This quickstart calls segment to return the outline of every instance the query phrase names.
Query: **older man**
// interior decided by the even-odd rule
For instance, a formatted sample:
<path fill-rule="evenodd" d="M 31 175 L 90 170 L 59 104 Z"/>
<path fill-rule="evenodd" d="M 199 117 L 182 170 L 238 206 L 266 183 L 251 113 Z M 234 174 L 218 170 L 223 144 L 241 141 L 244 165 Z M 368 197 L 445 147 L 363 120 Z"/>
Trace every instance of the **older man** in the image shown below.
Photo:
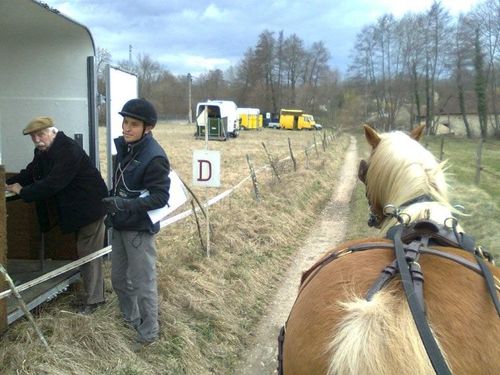
<path fill-rule="evenodd" d="M 77 233 L 77 252 L 79 257 L 83 257 L 103 247 L 105 230 L 104 223 L 105 210 L 101 200 L 108 195 L 106 184 L 86 153 L 76 142 L 54 127 L 53 120 L 49 117 L 38 117 L 31 121 L 23 131 L 23 135 L 30 135 L 35 147 L 33 160 L 18 174 L 8 179 L 6 189 L 19 195 L 24 202 L 35 202 L 41 231 L 45 232 L 58 224 L 63 233 Z M 101 258 L 84 265 L 80 268 L 85 291 L 79 300 L 75 301 L 80 313 L 87 314 L 92 313 L 100 304 L 104 303 L 104 288 Z M 57 215 L 48 215 L 54 211 Z"/>

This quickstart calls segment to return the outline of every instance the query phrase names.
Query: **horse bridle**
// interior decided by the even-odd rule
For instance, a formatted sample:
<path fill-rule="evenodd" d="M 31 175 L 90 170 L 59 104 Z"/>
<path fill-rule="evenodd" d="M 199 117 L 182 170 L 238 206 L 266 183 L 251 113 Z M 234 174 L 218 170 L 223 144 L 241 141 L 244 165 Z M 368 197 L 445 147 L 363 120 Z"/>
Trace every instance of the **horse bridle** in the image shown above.
<path fill-rule="evenodd" d="M 368 202 L 369 210 L 369 217 L 367 223 L 369 227 L 380 228 L 386 217 L 393 217 L 397 219 L 400 224 L 404 224 L 400 210 L 416 203 L 425 202 L 431 202 L 435 200 L 428 194 L 422 194 L 403 203 L 396 208 L 392 205 L 387 205 L 381 210 L 382 214 L 378 214 L 374 207 L 374 206 L 369 197 L 367 191 L 365 191 L 365 195 Z M 362 159 L 359 164 L 358 169 L 358 179 L 366 185 L 366 178 L 369 167 L 369 165 L 366 161 Z"/>
<path fill-rule="evenodd" d="M 367 223 L 369 227 L 381 228 L 380 227 L 384 219 L 384 217 L 377 214 L 376 210 L 375 210 L 366 190 L 365 191 L 365 195 L 368 202 L 369 210 L 369 217 Z M 366 160 L 362 159 L 359 164 L 358 169 L 358 177 L 360 181 L 364 183 L 366 188 L 366 178 L 369 166 L 368 162 Z"/>

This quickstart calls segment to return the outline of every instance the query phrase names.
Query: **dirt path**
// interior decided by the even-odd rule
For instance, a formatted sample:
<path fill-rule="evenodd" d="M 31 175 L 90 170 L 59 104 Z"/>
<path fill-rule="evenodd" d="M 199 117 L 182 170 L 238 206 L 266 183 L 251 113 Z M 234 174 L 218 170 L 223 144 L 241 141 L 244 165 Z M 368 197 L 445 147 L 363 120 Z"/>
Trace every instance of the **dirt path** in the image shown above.
<path fill-rule="evenodd" d="M 338 184 L 330 201 L 323 211 L 314 230 L 309 235 L 304 246 L 299 251 L 284 279 L 288 281 L 279 288 L 273 301 L 269 306 L 261 321 L 255 331 L 253 343 L 248 347 L 252 348 L 244 355 L 245 360 L 238 369 L 238 374 L 245 375 L 269 375 L 277 373 L 277 338 L 281 327 L 284 323 L 295 300 L 302 272 L 306 270 L 329 248 L 340 243 L 345 238 L 345 219 L 348 213 L 350 199 L 356 180 L 356 164 L 358 160 L 358 155 L 355 137 L 351 137 L 351 143 L 346 155 L 345 160 L 337 180 Z"/>

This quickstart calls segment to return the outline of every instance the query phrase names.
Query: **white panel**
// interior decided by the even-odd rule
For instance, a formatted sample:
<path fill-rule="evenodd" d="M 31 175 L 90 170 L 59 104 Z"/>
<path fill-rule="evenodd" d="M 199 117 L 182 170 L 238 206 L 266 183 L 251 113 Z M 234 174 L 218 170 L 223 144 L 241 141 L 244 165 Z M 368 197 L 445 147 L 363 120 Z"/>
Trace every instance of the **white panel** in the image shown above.
<path fill-rule="evenodd" d="M 138 94 L 138 80 L 137 76 L 114 67 L 107 65 L 106 74 L 106 95 L 107 117 L 107 147 L 108 173 L 108 186 L 112 187 L 112 173 L 113 169 L 112 162 L 112 155 L 116 155 L 116 149 L 113 140 L 122 135 L 122 117 L 119 113 L 126 102 L 131 99 L 137 98 Z"/>
<path fill-rule="evenodd" d="M 138 80 L 137 76 L 114 67 L 108 66 L 108 83 L 106 99 L 107 109 L 109 115 L 108 134 L 108 140 L 112 140 L 122 135 L 122 129 L 121 129 L 123 117 L 119 113 L 126 102 L 131 99 L 137 98 L 138 94 Z M 116 150 L 112 141 L 111 144 L 111 154 L 116 156 Z"/>
<path fill-rule="evenodd" d="M 0 1 L 0 125 L 1 137 L 0 149 L 7 172 L 18 172 L 33 158 L 33 145 L 29 136 L 22 136 L 22 130 L 31 119 L 38 116 L 48 116 L 53 117 L 56 127 L 72 138 L 77 133 L 83 134 L 83 147 L 88 153 L 89 147 L 88 90 L 87 57 L 95 54 L 93 40 L 87 28 L 31 0 L 18 0 L 14 1 Z"/>
<path fill-rule="evenodd" d="M 220 151 L 202 149 L 204 150 L 193 150 L 193 158 L 192 167 L 193 177 L 192 182 L 194 186 L 216 187 L 220 187 L 221 172 L 220 163 Z"/>

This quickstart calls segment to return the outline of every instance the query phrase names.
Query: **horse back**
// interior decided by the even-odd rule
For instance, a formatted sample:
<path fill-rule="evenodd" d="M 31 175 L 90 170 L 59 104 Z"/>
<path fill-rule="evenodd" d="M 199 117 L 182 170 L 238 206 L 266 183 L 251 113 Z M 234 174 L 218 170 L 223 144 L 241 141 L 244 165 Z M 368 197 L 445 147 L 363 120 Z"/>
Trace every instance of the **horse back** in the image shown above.
<path fill-rule="evenodd" d="M 341 322 L 345 321 L 347 314 L 343 304 L 358 298 L 363 298 L 382 270 L 394 260 L 393 249 L 379 248 L 348 254 L 331 261 L 325 262 L 331 251 L 318 261 L 319 266 L 304 279 L 298 296 L 287 321 L 283 357 L 284 374 L 327 374 L 332 356 L 331 345 Z M 452 261 L 424 253 L 419 260 L 424 276 L 424 295 L 427 317 L 454 374 L 496 374 L 500 368 L 500 348 L 497 341 L 500 336 L 500 323 L 482 276 Z M 408 308 L 399 278 L 395 278 L 383 289 L 384 293 L 392 294 L 397 302 L 385 307 L 398 313 L 401 307 Z M 386 373 L 412 371 L 411 358 L 407 358 L 405 363 L 393 363 L 394 369 L 388 368 Z M 384 358 L 396 358 L 391 352 L 397 353 L 400 348 L 387 344 L 397 342 L 397 333 L 395 338 L 385 343 L 387 353 Z M 471 255 L 460 250 L 452 248 L 435 248 L 475 261 Z M 343 249 L 364 242 L 383 242 L 383 239 L 370 239 L 353 241 L 340 245 L 337 249 Z M 361 355 L 370 356 L 370 348 L 364 347 Z M 491 266 L 492 273 L 499 277 L 499 269 Z M 408 332 L 401 332 L 401 340 L 408 336 Z M 352 373 L 359 371 L 353 368 Z M 370 369 L 364 369 L 369 374 Z"/>

